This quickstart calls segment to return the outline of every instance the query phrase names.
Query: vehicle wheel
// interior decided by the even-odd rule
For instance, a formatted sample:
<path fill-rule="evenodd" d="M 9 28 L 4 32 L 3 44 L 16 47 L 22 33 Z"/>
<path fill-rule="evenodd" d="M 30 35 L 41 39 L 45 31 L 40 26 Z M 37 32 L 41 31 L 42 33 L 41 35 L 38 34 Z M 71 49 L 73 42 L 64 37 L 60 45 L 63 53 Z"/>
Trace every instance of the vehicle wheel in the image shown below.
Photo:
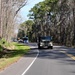
<path fill-rule="evenodd" d="M 39 47 L 38 45 L 38 49 L 41 49 L 40 45 Z"/>
<path fill-rule="evenodd" d="M 51 46 L 51 49 L 53 49 L 53 46 Z"/>
<path fill-rule="evenodd" d="M 38 45 L 38 49 L 41 49 L 40 45 Z"/>

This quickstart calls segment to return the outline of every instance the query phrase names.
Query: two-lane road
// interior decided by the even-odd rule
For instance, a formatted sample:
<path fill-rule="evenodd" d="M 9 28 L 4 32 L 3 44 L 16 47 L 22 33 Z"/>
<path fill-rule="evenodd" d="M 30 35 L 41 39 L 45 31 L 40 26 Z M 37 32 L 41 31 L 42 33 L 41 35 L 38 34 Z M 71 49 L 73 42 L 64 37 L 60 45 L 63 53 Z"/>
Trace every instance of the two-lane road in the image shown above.
<path fill-rule="evenodd" d="M 36 45 L 34 44 L 28 44 L 32 47 L 30 52 L 25 55 L 25 57 L 21 58 L 18 62 L 12 65 L 3 71 L 0 72 L 0 75 L 75 75 L 75 60 L 68 56 L 67 55 L 69 54 L 74 55 L 75 53 L 75 49 L 67 48 L 63 46 L 54 46 L 54 48 L 52 49 L 44 49 L 38 50 Z"/>
<path fill-rule="evenodd" d="M 38 57 L 32 66 L 27 72 L 25 75 L 75 75 L 75 61 L 66 55 L 66 53 L 70 52 L 69 53 L 71 52 L 69 49 L 62 46 L 54 46 L 54 49 L 43 49 L 39 50 L 39 56 Z"/>

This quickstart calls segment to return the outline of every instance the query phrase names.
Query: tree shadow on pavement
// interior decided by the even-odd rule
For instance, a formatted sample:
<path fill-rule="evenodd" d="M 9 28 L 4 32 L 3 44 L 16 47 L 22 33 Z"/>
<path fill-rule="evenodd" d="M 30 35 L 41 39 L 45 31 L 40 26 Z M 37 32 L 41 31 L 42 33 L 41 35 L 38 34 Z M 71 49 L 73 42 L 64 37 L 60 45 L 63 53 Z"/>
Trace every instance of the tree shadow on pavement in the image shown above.
<path fill-rule="evenodd" d="M 38 58 L 41 59 L 53 59 L 57 60 L 66 61 L 64 62 L 70 64 L 75 65 L 75 60 L 72 59 L 65 54 L 66 53 L 60 52 L 62 51 L 66 51 L 64 52 L 69 53 L 71 49 L 69 49 L 61 47 L 54 47 L 54 49 L 39 49 L 39 54 Z M 35 57 L 38 52 L 37 53 L 38 48 L 31 48 L 31 50 L 24 56 L 29 57 Z M 61 50 L 60 51 L 60 49 L 61 49 Z M 75 51 L 75 50 L 74 49 L 74 51 Z"/>

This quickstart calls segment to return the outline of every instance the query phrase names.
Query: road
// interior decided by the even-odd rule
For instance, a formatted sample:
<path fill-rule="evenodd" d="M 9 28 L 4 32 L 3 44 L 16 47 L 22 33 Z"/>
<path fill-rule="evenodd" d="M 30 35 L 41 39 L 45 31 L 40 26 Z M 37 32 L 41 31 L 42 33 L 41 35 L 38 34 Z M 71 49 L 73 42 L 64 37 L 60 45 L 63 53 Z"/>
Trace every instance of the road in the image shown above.
<path fill-rule="evenodd" d="M 38 50 L 36 45 L 34 44 L 28 44 L 32 47 L 31 48 L 30 52 L 29 52 L 17 62 L 13 64 L 4 70 L 0 72 L 0 75 L 75 75 L 75 49 L 69 48 L 62 46 L 54 46 L 54 48 L 52 49 L 44 49 Z"/>

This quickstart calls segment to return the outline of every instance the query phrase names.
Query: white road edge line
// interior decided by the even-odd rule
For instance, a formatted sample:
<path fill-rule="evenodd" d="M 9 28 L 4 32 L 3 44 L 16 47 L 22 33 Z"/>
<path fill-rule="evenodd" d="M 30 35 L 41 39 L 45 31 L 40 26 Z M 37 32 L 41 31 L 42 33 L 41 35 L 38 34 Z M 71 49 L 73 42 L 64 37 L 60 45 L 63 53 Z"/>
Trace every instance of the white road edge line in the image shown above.
<path fill-rule="evenodd" d="M 36 56 L 29 66 L 27 68 L 21 75 L 25 75 L 26 73 L 30 68 L 33 64 L 37 58 L 39 54 L 39 50 L 37 50 L 38 52 Z"/>

